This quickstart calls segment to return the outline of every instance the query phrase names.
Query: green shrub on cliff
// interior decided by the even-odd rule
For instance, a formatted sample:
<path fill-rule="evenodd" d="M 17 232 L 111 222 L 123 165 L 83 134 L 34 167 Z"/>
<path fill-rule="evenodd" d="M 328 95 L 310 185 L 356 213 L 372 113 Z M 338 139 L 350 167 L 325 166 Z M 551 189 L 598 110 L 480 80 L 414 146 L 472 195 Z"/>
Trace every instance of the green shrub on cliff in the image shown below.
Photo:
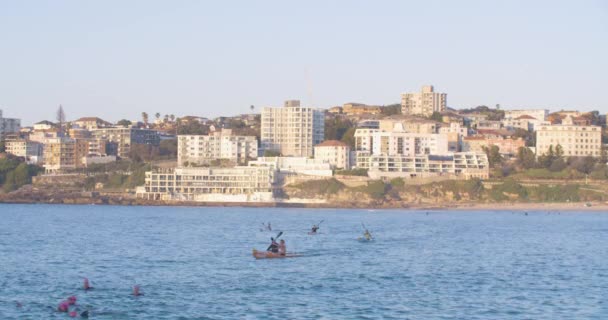
<path fill-rule="evenodd" d="M 311 195 L 313 196 L 327 194 L 334 194 L 345 188 L 344 184 L 333 178 L 329 179 L 315 180 L 306 181 L 292 186 L 295 188 L 297 188 L 304 192 L 307 195 Z"/>
<path fill-rule="evenodd" d="M 379 199 L 383 198 L 390 189 L 390 185 L 385 184 L 383 181 L 379 180 L 373 180 L 375 181 L 368 182 L 366 186 L 363 186 L 354 188 L 354 190 L 359 191 L 366 193 L 371 197 L 375 199 Z"/>

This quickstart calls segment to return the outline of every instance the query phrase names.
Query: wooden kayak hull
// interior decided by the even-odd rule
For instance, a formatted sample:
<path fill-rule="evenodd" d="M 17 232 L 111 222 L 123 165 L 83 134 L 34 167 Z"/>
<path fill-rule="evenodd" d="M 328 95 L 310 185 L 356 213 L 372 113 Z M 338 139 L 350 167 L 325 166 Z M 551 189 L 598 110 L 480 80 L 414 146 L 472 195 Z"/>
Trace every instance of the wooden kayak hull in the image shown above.
<path fill-rule="evenodd" d="M 277 253 L 274 253 L 266 251 L 259 251 L 253 248 L 252 253 L 254 258 L 257 259 L 274 259 L 287 258 L 298 257 L 301 255 L 290 253 L 285 254 L 287 255 L 281 255 Z"/>

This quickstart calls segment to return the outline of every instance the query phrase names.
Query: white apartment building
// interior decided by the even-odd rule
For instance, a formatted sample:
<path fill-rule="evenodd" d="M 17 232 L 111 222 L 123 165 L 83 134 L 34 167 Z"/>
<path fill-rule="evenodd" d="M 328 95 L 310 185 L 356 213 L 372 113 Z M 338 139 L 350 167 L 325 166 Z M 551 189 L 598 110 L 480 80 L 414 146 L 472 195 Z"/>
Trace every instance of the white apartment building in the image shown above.
<path fill-rule="evenodd" d="M 438 176 L 469 179 L 473 178 L 486 179 L 489 177 L 489 165 L 486 153 L 464 152 L 460 152 L 446 155 L 419 155 L 415 156 L 393 155 L 379 155 L 363 154 L 357 157 L 357 168 L 368 168 L 368 175 L 372 178 L 376 179 L 383 178 L 389 179 L 398 177 L 405 178 L 420 178 Z"/>
<path fill-rule="evenodd" d="M 536 154 L 539 156 L 547 153 L 551 147 L 555 150 L 558 144 L 562 147 L 564 156 L 587 156 L 600 157 L 602 144 L 601 139 L 601 126 L 581 126 L 573 125 L 572 118 L 568 116 L 558 125 L 543 125 L 537 128 L 536 135 Z"/>
<path fill-rule="evenodd" d="M 15 156 L 24 158 L 28 164 L 38 164 L 42 163 L 43 157 L 43 144 L 34 141 L 30 141 L 26 139 L 15 139 L 13 140 L 7 140 L 5 144 L 6 148 L 6 152 Z"/>
<path fill-rule="evenodd" d="M 439 133 L 447 135 L 448 147 L 448 152 L 457 152 L 461 151 L 463 139 L 468 136 L 468 128 L 460 123 L 456 122 L 451 122 L 448 124 L 443 125 L 438 129 Z"/>
<path fill-rule="evenodd" d="M 402 114 L 407 115 L 414 115 L 429 116 L 433 114 L 433 112 L 442 112 L 446 110 L 447 106 L 447 94 L 434 92 L 433 86 L 427 85 L 428 86 L 423 86 L 421 92 L 417 93 L 405 93 L 401 95 L 401 100 Z"/>
<path fill-rule="evenodd" d="M 331 177 L 333 173 L 330 163 L 324 160 L 307 158 L 308 157 L 261 157 L 256 160 L 248 162 L 250 167 L 266 167 L 274 169 L 278 174 L 287 175 L 316 176 L 325 177 Z"/>
<path fill-rule="evenodd" d="M 550 121 L 540 120 L 528 115 L 524 115 L 514 118 L 506 118 L 502 120 L 502 124 L 504 128 L 511 130 L 517 129 L 521 129 L 529 131 L 536 131 L 536 128 L 543 125 L 551 125 Z"/>
<path fill-rule="evenodd" d="M 413 133 L 401 131 L 387 131 L 376 129 L 357 129 L 355 132 L 355 151 L 364 151 L 376 155 L 398 155 L 411 156 L 423 154 L 444 154 L 448 153 L 448 139 L 447 134 L 427 133 Z"/>
<path fill-rule="evenodd" d="M 255 136 L 235 136 L 230 129 L 223 129 L 220 131 L 213 132 L 208 135 L 178 135 L 178 166 L 209 164 L 212 160 L 221 159 L 227 159 L 237 164 L 244 163 L 249 159 L 255 159 L 258 155 L 258 142 Z"/>
<path fill-rule="evenodd" d="M 390 131 L 402 131 L 416 133 L 437 133 L 438 128 L 441 123 L 423 118 L 408 116 L 398 115 L 394 115 L 389 117 L 378 120 L 379 124 L 378 128 L 381 130 Z"/>
<path fill-rule="evenodd" d="M 261 141 L 262 149 L 277 152 L 284 156 L 309 157 L 313 156 L 314 146 L 322 142 L 324 138 L 324 111 L 309 107 L 301 107 L 298 100 L 286 101 L 283 108 L 278 108 L 266 107 L 262 109 L 261 116 Z"/>
<path fill-rule="evenodd" d="M 267 202 L 273 200 L 274 169 L 267 167 L 250 167 L 239 166 L 230 168 L 180 168 L 150 171 L 146 173 L 144 186 L 136 188 L 136 197 L 151 200 L 173 200 L 209 202 Z"/>
<path fill-rule="evenodd" d="M 529 110 L 504 110 L 505 114 L 504 119 L 506 120 L 515 119 L 524 116 L 528 116 L 533 118 L 537 120 L 543 121 L 546 120 L 549 113 L 549 110 L 545 109 L 531 109 Z"/>
<path fill-rule="evenodd" d="M 344 169 L 350 169 L 350 147 L 345 143 L 340 141 L 334 140 L 328 140 L 319 144 L 314 147 L 314 158 L 321 161 L 329 163 L 333 168 Z"/>
<path fill-rule="evenodd" d="M 12 133 L 19 132 L 21 126 L 20 123 L 20 119 L 10 118 L 3 118 L 3 113 L 1 109 L 0 110 L 0 140 L 4 138 L 6 133 Z"/>

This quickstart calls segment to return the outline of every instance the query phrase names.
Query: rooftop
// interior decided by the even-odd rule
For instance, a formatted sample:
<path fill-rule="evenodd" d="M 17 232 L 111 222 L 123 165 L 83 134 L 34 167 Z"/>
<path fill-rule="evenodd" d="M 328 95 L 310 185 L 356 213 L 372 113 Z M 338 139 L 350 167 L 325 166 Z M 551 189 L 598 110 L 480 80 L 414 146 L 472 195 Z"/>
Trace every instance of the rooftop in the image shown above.
<path fill-rule="evenodd" d="M 315 146 L 318 147 L 346 147 L 349 146 L 345 143 L 341 141 L 335 140 L 327 140 Z"/>

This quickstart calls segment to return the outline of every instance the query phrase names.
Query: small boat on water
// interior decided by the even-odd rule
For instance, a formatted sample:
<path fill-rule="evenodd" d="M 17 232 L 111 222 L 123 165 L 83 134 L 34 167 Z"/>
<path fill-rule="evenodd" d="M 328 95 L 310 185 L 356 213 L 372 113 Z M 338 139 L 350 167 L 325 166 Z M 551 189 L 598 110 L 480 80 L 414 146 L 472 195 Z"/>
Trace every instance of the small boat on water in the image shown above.
<path fill-rule="evenodd" d="M 265 259 L 282 258 L 286 258 L 299 257 L 302 255 L 293 253 L 288 253 L 285 255 L 280 255 L 280 254 L 267 251 L 259 251 L 253 248 L 252 253 L 254 258 L 259 259 Z"/>

